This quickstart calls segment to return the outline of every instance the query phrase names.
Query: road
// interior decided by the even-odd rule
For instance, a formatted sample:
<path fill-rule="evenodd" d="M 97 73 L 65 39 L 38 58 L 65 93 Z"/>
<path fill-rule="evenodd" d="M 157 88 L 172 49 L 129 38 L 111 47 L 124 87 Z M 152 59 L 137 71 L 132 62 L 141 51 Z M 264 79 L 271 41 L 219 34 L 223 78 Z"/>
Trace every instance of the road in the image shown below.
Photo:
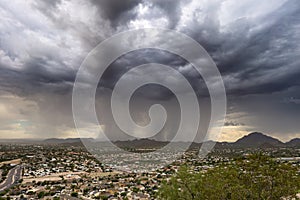
<path fill-rule="evenodd" d="M 17 166 L 10 170 L 5 181 L 0 184 L 0 192 L 11 187 L 12 186 L 20 180 L 22 175 L 22 167 L 19 165 L 17 165 Z"/>

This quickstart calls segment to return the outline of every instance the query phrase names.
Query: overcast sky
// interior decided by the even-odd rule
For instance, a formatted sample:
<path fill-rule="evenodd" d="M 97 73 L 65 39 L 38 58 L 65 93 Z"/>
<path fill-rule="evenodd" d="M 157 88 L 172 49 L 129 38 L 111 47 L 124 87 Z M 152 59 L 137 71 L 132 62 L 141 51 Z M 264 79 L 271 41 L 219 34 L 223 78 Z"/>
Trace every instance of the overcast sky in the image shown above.
<path fill-rule="evenodd" d="M 299 0 L 275 0 L 271 1 L 245 0 L 151 0 L 27 0 L 0 0 L 0 138 L 38 138 L 61 137 L 77 137 L 72 114 L 72 89 L 76 74 L 84 58 L 100 42 L 116 33 L 136 28 L 152 27 L 169 28 L 186 34 L 200 43 L 212 57 L 221 73 L 226 89 L 228 102 L 226 121 L 219 140 L 233 141 L 240 137 L 253 131 L 260 131 L 285 141 L 300 136 L 300 5 Z M 194 74 L 192 67 L 185 61 L 168 53 L 151 50 L 133 52 L 118 59 L 106 73 L 101 83 L 108 93 L 114 83 L 124 71 L 133 66 L 149 62 L 159 62 L 173 67 L 185 75 L 194 87 L 202 84 L 199 76 Z M 176 104 L 168 90 L 154 87 L 143 91 L 138 96 L 164 102 L 168 101 Z M 93 132 L 93 125 L 91 125 L 87 132 Z M 149 97 L 144 91 L 151 91 Z M 97 98 L 105 98 L 99 93 Z M 203 107 L 208 107 L 204 100 Z"/>

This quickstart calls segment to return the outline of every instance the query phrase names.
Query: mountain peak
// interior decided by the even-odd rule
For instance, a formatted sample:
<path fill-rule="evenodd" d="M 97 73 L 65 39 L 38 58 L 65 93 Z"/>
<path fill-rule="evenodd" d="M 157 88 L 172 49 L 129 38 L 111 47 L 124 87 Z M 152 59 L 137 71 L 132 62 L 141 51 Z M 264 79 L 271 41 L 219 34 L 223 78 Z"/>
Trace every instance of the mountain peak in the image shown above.
<path fill-rule="evenodd" d="M 266 135 L 260 132 L 253 132 L 247 135 L 249 136 L 253 135 L 258 136 L 266 136 Z"/>
<path fill-rule="evenodd" d="M 295 138 L 286 143 L 288 146 L 295 147 L 300 147 L 300 138 Z"/>
<path fill-rule="evenodd" d="M 273 145 L 279 145 L 283 144 L 282 142 L 277 139 L 266 135 L 260 132 L 254 132 L 247 135 L 245 136 L 236 141 L 235 144 L 240 145 L 238 146 L 249 147 L 258 147 L 264 144 L 265 146 L 266 144 Z"/>

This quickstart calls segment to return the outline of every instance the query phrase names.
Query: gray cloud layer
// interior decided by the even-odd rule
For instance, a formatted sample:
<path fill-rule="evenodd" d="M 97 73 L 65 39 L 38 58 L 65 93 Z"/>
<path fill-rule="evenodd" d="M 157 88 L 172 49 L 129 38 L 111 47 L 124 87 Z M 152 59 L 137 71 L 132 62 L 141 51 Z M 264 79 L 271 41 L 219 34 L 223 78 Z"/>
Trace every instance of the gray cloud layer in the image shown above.
<path fill-rule="evenodd" d="M 300 47 L 300 3 L 296 0 L 276 0 L 272 3 L 265 1 L 241 1 L 231 0 L 225 1 L 191 0 L 173 1 L 115 0 L 101 1 L 91 0 L 87 1 L 81 0 L 70 1 L 60 0 L 51 1 L 43 0 L 34 0 L 23 2 L 13 2 L 4 0 L 0 2 L 0 13 L 1 19 L 0 26 L 0 89 L 5 96 L 10 95 L 36 104 L 34 114 L 18 115 L 15 120 L 28 120 L 35 128 L 28 130 L 34 135 L 45 137 L 50 135 L 57 136 L 66 135 L 69 129 L 73 128 L 71 108 L 71 93 L 77 70 L 87 53 L 99 43 L 115 33 L 133 28 L 150 27 L 170 28 L 187 34 L 204 46 L 216 63 L 223 77 L 229 99 L 228 125 L 232 124 L 236 127 L 241 124 L 253 127 L 253 130 L 264 131 L 277 136 L 285 140 L 300 134 L 300 126 L 296 119 L 300 112 L 298 103 L 285 99 L 300 99 L 299 87 L 300 63 L 299 57 Z M 106 73 L 101 83 L 104 87 L 111 88 L 116 80 L 126 71 L 132 67 L 146 62 L 157 62 L 173 66 L 185 75 L 190 81 L 199 94 L 206 93 L 205 87 L 201 78 L 190 65 L 180 58 L 162 51 L 146 50 L 131 53 L 122 57 L 113 63 L 111 67 Z M 162 100 L 172 96 L 167 90 L 154 88 L 152 93 L 155 98 Z M 9 103 L 3 100 L 2 105 L 6 108 Z"/>

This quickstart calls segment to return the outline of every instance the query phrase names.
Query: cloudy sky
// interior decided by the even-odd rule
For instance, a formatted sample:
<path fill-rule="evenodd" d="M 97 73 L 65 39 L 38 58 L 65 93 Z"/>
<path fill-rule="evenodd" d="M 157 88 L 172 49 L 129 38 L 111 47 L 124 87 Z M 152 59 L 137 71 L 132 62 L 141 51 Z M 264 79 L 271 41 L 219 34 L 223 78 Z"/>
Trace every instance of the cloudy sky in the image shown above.
<path fill-rule="evenodd" d="M 86 56 L 97 44 L 115 34 L 131 29 L 153 27 L 172 29 L 186 34 L 200 43 L 212 57 L 221 73 L 226 89 L 228 102 L 226 121 L 219 140 L 233 141 L 252 131 L 259 131 L 286 141 L 294 137 L 300 137 L 300 4 L 298 0 L 278 0 L 268 1 L 246 0 L 242 1 L 234 0 L 167 0 L 163 1 L 129 0 L 43 0 L 14 1 L 0 0 L 0 138 L 38 138 L 61 137 L 78 137 L 74 125 L 72 113 L 72 90 L 78 69 Z M 114 62 L 103 78 L 101 91 L 105 90 L 109 93 L 114 83 L 124 71 L 134 66 L 149 62 L 158 62 L 172 66 L 187 77 L 195 89 L 201 84 L 201 78 L 195 74 L 191 66 L 183 60 L 168 53 L 152 50 L 145 50 L 124 55 Z M 137 98 L 150 99 L 170 105 L 170 101 L 176 103 L 167 89 L 151 87 L 141 91 Z M 87 134 L 93 132 L 93 124 L 86 130 Z M 104 98 L 99 91 L 97 98 Z M 204 99 L 203 107 L 209 107 Z M 144 91 L 151 91 L 150 96 Z"/>

